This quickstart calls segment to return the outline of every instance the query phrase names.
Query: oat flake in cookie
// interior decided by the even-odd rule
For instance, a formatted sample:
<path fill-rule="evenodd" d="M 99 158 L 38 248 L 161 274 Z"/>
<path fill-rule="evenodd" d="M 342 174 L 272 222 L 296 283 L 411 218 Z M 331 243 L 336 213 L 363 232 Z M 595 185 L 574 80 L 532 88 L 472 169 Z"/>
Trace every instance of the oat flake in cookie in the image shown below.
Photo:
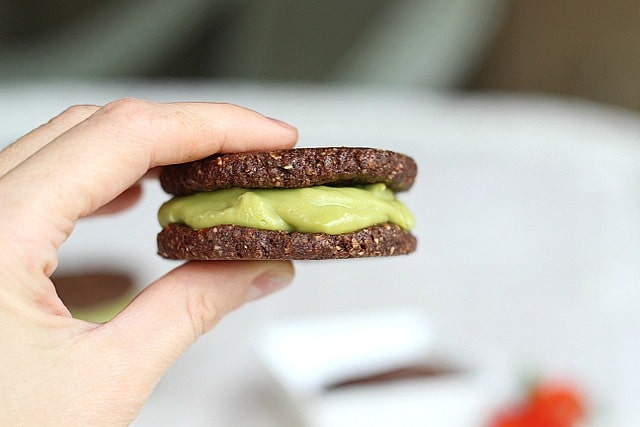
<path fill-rule="evenodd" d="M 193 260 L 263 260 L 336 259 L 399 255 L 414 252 L 417 241 L 410 231 L 414 224 L 413 216 L 394 194 L 412 187 L 417 171 L 416 163 L 409 157 L 392 151 L 368 148 L 331 147 L 220 154 L 190 163 L 167 166 L 161 172 L 160 179 L 163 189 L 176 196 L 161 207 L 158 217 L 163 228 L 158 237 L 158 253 L 165 258 Z"/>

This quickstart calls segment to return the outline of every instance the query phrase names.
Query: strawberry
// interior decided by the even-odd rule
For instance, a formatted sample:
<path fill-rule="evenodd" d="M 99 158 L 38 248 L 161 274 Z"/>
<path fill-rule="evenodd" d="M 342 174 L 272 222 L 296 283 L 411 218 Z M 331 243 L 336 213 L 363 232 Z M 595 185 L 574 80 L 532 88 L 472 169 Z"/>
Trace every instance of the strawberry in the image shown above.
<path fill-rule="evenodd" d="M 488 427 L 574 427 L 586 416 L 586 408 L 583 396 L 578 391 L 575 387 L 567 383 L 553 382 L 547 381 L 534 385 L 526 399 L 511 407 L 501 410 L 489 423 Z"/>

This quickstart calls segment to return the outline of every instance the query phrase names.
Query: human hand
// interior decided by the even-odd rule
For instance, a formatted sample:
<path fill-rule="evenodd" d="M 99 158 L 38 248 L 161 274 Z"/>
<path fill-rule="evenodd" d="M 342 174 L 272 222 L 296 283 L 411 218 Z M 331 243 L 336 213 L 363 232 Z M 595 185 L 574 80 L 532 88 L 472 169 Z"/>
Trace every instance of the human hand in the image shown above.
<path fill-rule="evenodd" d="M 248 301 L 261 297 L 287 284 L 294 273 L 289 262 L 188 262 L 176 268 L 143 290 L 124 311 L 107 323 L 96 324 L 74 319 L 58 297 L 50 277 L 57 265 L 57 250 L 70 235 L 78 219 L 92 214 L 118 211 L 134 203 L 140 194 L 139 180 L 153 167 L 194 160 L 214 153 L 292 147 L 298 135 L 294 128 L 251 111 L 227 104 L 158 104 L 135 100 L 119 100 L 102 107 L 77 105 L 20 139 L 0 153 L 0 425 L 126 425 L 133 420 L 163 374 L 184 350 L 225 315 Z"/>

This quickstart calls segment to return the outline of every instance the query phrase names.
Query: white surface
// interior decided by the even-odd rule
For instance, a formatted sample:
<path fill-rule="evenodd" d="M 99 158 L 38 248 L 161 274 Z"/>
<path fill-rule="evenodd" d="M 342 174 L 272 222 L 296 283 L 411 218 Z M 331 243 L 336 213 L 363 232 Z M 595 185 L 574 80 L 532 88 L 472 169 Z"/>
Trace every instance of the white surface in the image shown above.
<path fill-rule="evenodd" d="M 420 93 L 340 88 L 236 85 L 114 84 L 45 84 L 0 87 L 0 141 L 10 141 L 73 103 L 102 103 L 124 95 L 163 100 L 207 100 L 239 103 L 299 126 L 301 145 L 362 145 L 384 147 L 407 152 L 416 159 L 421 170 L 416 185 L 404 198 L 418 219 L 419 250 L 413 255 L 388 259 L 297 263 L 297 276 L 292 288 L 234 313 L 188 351 L 168 373 L 141 414 L 135 426 L 202 425 L 264 426 L 284 425 L 269 405 L 266 375 L 252 349 L 260 326 L 271 320 L 300 319 L 310 315 L 384 309 L 408 305 L 420 307 L 433 319 L 443 344 L 452 351 L 485 358 L 506 352 L 525 375 L 531 370 L 565 374 L 579 379 L 592 396 L 602 418 L 611 426 L 634 426 L 640 423 L 637 399 L 640 394 L 640 221 L 640 121 L 632 114 L 569 101 L 501 96 L 461 97 Z M 62 251 L 61 270 L 86 263 L 117 263 L 135 270 L 141 287 L 174 265 L 155 256 L 156 208 L 167 197 L 150 181 L 141 205 L 121 216 L 83 221 Z M 109 232 L 117 225 L 121 233 Z"/>
<path fill-rule="evenodd" d="M 339 316 L 324 316 L 295 323 L 287 322 L 272 325 L 260 331 L 260 342 L 258 347 L 264 361 L 278 377 L 279 381 L 296 394 L 313 394 L 321 392 L 324 387 L 351 378 L 375 374 L 397 367 L 421 362 L 433 350 L 434 333 L 421 311 L 403 310 L 395 310 L 391 312 L 376 311 L 371 313 L 357 313 Z"/>
<path fill-rule="evenodd" d="M 401 309 L 343 314 L 276 323 L 267 326 L 260 332 L 259 353 L 283 396 L 278 410 L 296 414 L 301 424 L 311 427 L 347 427 L 351 426 L 386 427 L 393 425 L 408 427 L 436 426 L 441 427 L 466 427 L 487 419 L 495 413 L 496 404 L 513 392 L 513 372 L 494 361 L 465 360 L 464 355 L 446 355 L 438 348 L 435 330 L 422 309 Z M 337 388 L 331 387 L 341 382 L 392 371 L 399 368 L 424 365 L 451 370 L 444 376 L 422 377 Z"/>

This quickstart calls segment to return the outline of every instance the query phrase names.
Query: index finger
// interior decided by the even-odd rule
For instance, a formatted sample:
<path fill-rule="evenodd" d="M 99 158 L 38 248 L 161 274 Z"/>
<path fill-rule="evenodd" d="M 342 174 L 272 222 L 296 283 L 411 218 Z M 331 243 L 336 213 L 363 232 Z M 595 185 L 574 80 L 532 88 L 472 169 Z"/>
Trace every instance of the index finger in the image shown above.
<path fill-rule="evenodd" d="M 73 127 L 35 153 L 0 179 L 0 198 L 3 202 L 0 222 L 9 230 L 19 229 L 24 238 L 25 230 L 39 233 L 38 238 L 48 237 L 55 249 L 65 240 L 79 217 L 86 216 L 116 197 L 139 179 L 151 168 L 168 164 L 186 162 L 220 152 L 240 151 L 292 147 L 297 139 L 297 131 L 292 127 L 264 116 L 254 111 L 228 104 L 200 103 L 183 103 L 161 104 L 132 99 L 124 99 L 105 105 L 87 119 Z"/>

